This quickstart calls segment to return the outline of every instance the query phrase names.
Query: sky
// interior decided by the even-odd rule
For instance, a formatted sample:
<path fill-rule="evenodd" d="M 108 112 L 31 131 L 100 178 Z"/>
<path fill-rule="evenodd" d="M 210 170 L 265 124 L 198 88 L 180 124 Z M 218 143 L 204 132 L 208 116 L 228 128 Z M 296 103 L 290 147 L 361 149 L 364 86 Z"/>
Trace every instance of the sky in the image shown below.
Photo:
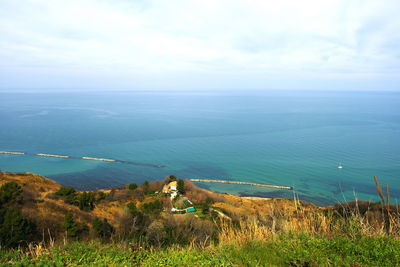
<path fill-rule="evenodd" d="M 323 0 L 305 0 L 301 1 L 285 0 L 274 1 L 262 0 L 144 0 L 0 0 L 0 91 L 37 90 L 51 91 L 74 90 L 181 90 L 222 89 L 227 90 L 280 89 L 355 90 L 400 90 L 400 0 Z"/>

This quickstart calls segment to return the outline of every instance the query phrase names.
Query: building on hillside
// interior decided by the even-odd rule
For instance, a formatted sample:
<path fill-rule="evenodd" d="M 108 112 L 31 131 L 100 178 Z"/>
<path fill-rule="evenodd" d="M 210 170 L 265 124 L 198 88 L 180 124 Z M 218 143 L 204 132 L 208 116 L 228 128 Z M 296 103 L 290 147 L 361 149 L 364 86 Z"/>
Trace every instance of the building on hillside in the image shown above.
<path fill-rule="evenodd" d="M 165 185 L 164 186 L 162 192 L 164 193 L 168 193 L 170 194 L 174 192 L 177 192 L 177 181 L 173 181 Z"/>
<path fill-rule="evenodd" d="M 171 198 L 171 199 L 175 199 L 178 195 L 178 193 L 179 192 L 175 191 L 171 193 L 170 192 Z"/>

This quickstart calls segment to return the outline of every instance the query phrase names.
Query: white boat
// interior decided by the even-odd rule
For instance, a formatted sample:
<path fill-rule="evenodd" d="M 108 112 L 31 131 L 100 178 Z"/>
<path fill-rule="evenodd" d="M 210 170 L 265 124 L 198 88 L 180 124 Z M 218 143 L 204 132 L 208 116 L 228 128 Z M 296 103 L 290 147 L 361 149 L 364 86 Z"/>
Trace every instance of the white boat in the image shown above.
<path fill-rule="evenodd" d="M 343 165 L 340 163 L 339 162 L 338 169 L 343 169 Z"/>

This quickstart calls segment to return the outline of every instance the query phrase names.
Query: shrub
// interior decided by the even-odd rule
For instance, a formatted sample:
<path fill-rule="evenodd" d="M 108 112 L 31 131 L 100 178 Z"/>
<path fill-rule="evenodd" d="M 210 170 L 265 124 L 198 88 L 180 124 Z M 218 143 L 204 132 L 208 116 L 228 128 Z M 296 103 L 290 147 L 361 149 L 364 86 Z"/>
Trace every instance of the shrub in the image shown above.
<path fill-rule="evenodd" d="M 76 190 L 74 188 L 70 187 L 62 187 L 57 191 L 56 190 L 55 195 L 61 198 L 64 197 L 71 195 L 72 195 L 76 194 Z"/>
<path fill-rule="evenodd" d="M 150 186 L 148 181 L 146 181 L 141 185 L 143 186 L 141 186 L 145 195 L 152 193 L 150 191 Z"/>
<path fill-rule="evenodd" d="M 180 194 L 184 194 L 185 192 L 185 187 L 184 180 L 180 179 L 177 181 L 177 190 Z"/>
<path fill-rule="evenodd" d="M 75 189 L 71 187 L 62 187 L 57 191 L 56 191 L 54 195 L 59 198 L 64 200 L 65 203 L 73 205 L 78 205 L 77 197 L 77 193 Z"/>
<path fill-rule="evenodd" d="M 167 239 L 170 245 L 173 244 L 187 245 L 191 243 L 194 244 L 201 244 L 203 245 L 208 244 L 217 238 L 217 229 L 214 223 L 207 220 L 203 220 L 199 219 L 192 215 L 183 216 L 165 215 L 165 220 L 164 227 L 167 233 L 168 238 Z"/>
<path fill-rule="evenodd" d="M 88 211 L 93 210 L 95 206 L 96 196 L 94 192 L 84 192 L 80 194 L 79 194 L 77 198 L 79 208 L 82 210 Z"/>
<path fill-rule="evenodd" d="M 144 192 L 142 188 L 139 188 L 133 191 L 132 192 L 132 196 L 135 200 L 136 199 L 140 201 L 143 201 L 145 197 L 145 196 Z"/>
<path fill-rule="evenodd" d="M 103 239 L 109 239 L 114 232 L 114 229 L 111 224 L 108 223 L 107 219 L 104 219 L 103 221 L 98 218 L 95 218 L 92 223 L 92 228 L 94 235 Z"/>
<path fill-rule="evenodd" d="M 141 212 L 137 209 L 136 204 L 135 202 L 131 202 L 126 205 L 126 206 L 128 210 L 128 213 L 133 216 L 136 216 Z"/>
<path fill-rule="evenodd" d="M 129 190 L 134 190 L 138 187 L 137 184 L 133 183 L 131 184 L 129 184 L 128 187 Z"/>
<path fill-rule="evenodd" d="M 199 204 L 200 208 L 201 207 L 203 215 L 204 214 L 208 214 L 209 212 L 210 207 L 211 207 L 214 202 L 212 198 L 209 197 L 208 196 L 204 202 Z"/>
<path fill-rule="evenodd" d="M 161 201 L 160 200 L 156 200 L 152 202 L 143 203 L 141 206 L 141 209 L 143 213 L 148 214 L 155 214 L 160 212 L 163 210 L 163 206 Z"/>
<path fill-rule="evenodd" d="M 149 226 L 147 230 L 146 236 L 149 243 L 151 244 L 160 246 L 165 243 L 167 236 L 167 234 L 164 228 L 164 226 L 162 222 L 158 221 L 153 221 Z"/>
<path fill-rule="evenodd" d="M 74 238 L 77 237 L 78 231 L 78 226 L 76 222 L 75 222 L 72 214 L 69 214 L 65 215 L 63 224 L 62 226 L 68 237 Z"/>
<path fill-rule="evenodd" d="M 7 183 L 6 183 L 0 187 L 0 206 L 16 201 L 21 194 L 22 194 L 22 190 L 20 186 L 17 183 L 13 182 L 9 182 Z"/>
<path fill-rule="evenodd" d="M 26 245 L 30 241 L 31 241 L 36 231 L 36 227 L 34 223 L 23 217 L 19 209 L 12 208 L 4 208 L 0 210 L 0 245 L 6 247 L 15 247 L 19 245 Z"/>
<path fill-rule="evenodd" d="M 106 199 L 107 195 L 107 194 L 101 191 L 100 190 L 97 194 L 96 201 L 96 203 L 100 203 L 99 202 Z"/>
<path fill-rule="evenodd" d="M 131 202 L 126 205 L 126 212 L 122 214 L 119 215 L 116 220 L 118 225 L 118 234 L 124 238 L 128 237 L 132 237 L 132 235 L 143 233 L 145 226 L 147 223 L 147 218 L 136 206 L 135 202 Z"/>
<path fill-rule="evenodd" d="M 107 194 L 100 192 L 96 194 L 95 192 L 86 192 L 78 193 L 74 188 L 70 187 L 61 187 L 56 193 L 55 191 L 55 196 L 60 198 L 64 200 L 65 203 L 77 206 L 82 210 L 87 211 L 93 210 L 95 206 L 95 203 L 99 202 L 101 200 L 106 198 Z"/>
<path fill-rule="evenodd" d="M 174 175 L 169 175 L 171 176 L 167 176 L 164 180 L 165 183 L 167 184 L 173 181 L 176 181 L 177 179 L 178 178 Z"/>

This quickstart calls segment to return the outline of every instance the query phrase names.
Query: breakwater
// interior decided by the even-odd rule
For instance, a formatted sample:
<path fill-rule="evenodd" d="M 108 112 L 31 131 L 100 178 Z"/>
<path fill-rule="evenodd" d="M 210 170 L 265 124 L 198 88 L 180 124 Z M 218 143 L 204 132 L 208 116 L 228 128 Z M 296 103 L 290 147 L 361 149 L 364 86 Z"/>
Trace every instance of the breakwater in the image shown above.
<path fill-rule="evenodd" d="M 246 185 L 261 187 L 272 188 L 278 189 L 282 189 L 293 190 L 293 187 L 289 186 L 283 186 L 275 185 L 263 184 L 247 182 L 236 181 L 224 180 L 205 179 L 189 179 L 190 181 L 195 182 L 217 183 L 235 184 Z"/>
<path fill-rule="evenodd" d="M 74 159 L 89 160 L 107 162 L 112 162 L 142 166 L 147 167 L 162 168 L 166 166 L 159 164 L 142 163 L 140 162 L 129 161 L 114 159 L 103 158 L 91 157 L 86 156 L 80 157 L 64 155 L 51 154 L 41 153 L 37 153 L 37 154 L 25 152 L 4 151 L 0 151 L 0 154 L 19 155 L 26 155 L 33 156 L 48 157 L 66 159 Z"/>

